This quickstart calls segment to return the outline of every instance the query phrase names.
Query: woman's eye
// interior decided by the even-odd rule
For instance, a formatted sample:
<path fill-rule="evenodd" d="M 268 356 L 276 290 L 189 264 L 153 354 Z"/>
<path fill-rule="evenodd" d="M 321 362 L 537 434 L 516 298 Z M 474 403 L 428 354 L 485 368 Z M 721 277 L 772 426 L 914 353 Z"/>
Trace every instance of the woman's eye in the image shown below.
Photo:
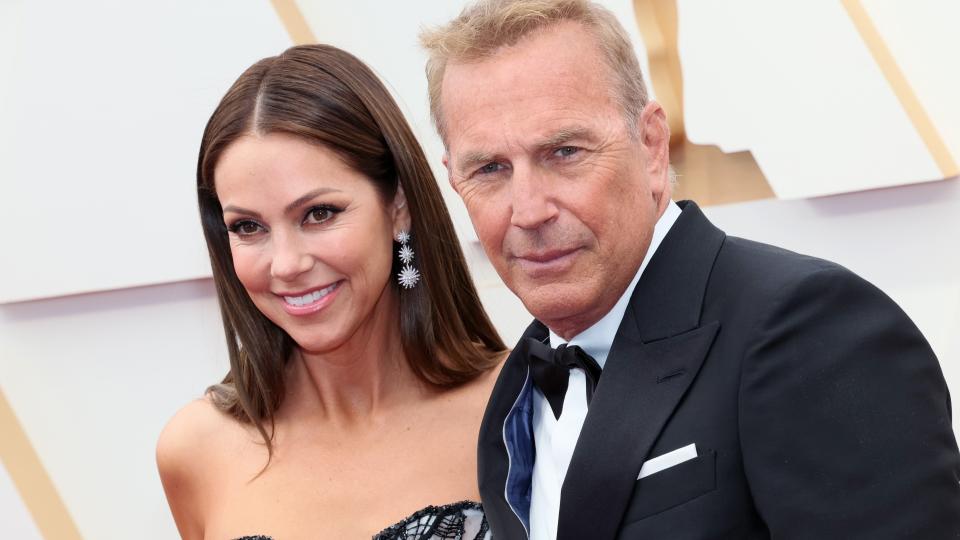
<path fill-rule="evenodd" d="M 319 206 L 309 209 L 304 219 L 304 223 L 315 224 L 323 223 L 334 217 L 332 216 L 341 210 L 326 206 Z"/>
<path fill-rule="evenodd" d="M 256 234 L 261 230 L 261 226 L 257 223 L 252 221 L 244 220 L 235 223 L 229 227 L 230 231 L 240 236 L 248 236 Z"/>

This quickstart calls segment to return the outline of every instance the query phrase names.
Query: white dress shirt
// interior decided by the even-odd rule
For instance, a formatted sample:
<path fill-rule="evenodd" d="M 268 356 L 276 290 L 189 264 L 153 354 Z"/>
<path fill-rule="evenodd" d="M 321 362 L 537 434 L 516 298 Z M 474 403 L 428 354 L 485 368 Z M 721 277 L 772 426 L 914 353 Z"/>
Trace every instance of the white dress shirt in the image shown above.
<path fill-rule="evenodd" d="M 585 372 L 578 368 L 570 369 L 569 380 L 560 418 L 556 420 L 547 400 L 539 389 L 535 388 L 533 399 L 533 430 L 536 454 L 531 483 L 530 540 L 555 540 L 557 535 L 561 489 L 573 452 L 587 413 Z M 682 211 L 672 200 L 655 226 L 648 250 L 635 276 L 612 309 L 599 321 L 570 340 L 568 344 L 579 346 L 597 361 L 600 367 L 604 367 L 612 343 L 624 315 L 634 289 L 649 261 Z M 550 346 L 555 347 L 567 342 L 550 330 Z"/>

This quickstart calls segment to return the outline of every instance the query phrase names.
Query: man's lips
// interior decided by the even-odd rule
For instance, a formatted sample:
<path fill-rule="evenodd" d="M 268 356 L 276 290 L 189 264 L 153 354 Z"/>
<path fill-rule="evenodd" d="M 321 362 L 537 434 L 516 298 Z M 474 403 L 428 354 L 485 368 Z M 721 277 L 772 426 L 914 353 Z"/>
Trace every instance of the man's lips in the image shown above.
<path fill-rule="evenodd" d="M 552 250 L 539 252 L 531 252 L 516 256 L 517 259 L 536 263 L 547 263 L 565 256 L 577 250 L 575 249 L 556 249 Z"/>
<path fill-rule="evenodd" d="M 529 252 L 514 257 L 515 261 L 517 262 L 524 273 L 531 277 L 535 278 L 564 272 L 572 265 L 579 248 L 571 249 L 557 249 L 535 252 Z"/>

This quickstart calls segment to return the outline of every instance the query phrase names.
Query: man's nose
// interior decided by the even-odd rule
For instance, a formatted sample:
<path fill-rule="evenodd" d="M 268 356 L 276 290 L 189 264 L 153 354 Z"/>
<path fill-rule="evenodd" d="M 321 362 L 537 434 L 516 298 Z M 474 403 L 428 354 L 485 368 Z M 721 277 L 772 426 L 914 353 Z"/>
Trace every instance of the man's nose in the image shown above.
<path fill-rule="evenodd" d="M 304 244 L 304 239 L 297 233 L 274 234 L 273 243 L 273 254 L 270 271 L 272 277 L 284 281 L 293 281 L 299 276 L 312 268 L 314 260 Z"/>
<path fill-rule="evenodd" d="M 553 195 L 552 191 L 555 187 L 546 173 L 534 167 L 516 167 L 511 179 L 512 195 L 512 204 L 511 225 L 524 229 L 535 229 L 557 217 L 558 209 L 553 200 Z"/>

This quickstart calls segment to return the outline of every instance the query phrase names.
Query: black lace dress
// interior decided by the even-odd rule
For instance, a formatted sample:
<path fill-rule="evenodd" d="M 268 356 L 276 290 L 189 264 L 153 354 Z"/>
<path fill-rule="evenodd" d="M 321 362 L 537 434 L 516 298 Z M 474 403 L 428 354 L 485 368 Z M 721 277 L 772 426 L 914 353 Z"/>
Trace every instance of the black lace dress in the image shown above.
<path fill-rule="evenodd" d="M 373 537 L 374 540 L 490 540 L 491 536 L 482 508 L 479 503 L 467 501 L 441 506 L 429 506 L 415 513 L 398 523 L 385 529 Z M 235 540 L 273 540 L 273 537 L 259 535 L 242 537 Z"/>

